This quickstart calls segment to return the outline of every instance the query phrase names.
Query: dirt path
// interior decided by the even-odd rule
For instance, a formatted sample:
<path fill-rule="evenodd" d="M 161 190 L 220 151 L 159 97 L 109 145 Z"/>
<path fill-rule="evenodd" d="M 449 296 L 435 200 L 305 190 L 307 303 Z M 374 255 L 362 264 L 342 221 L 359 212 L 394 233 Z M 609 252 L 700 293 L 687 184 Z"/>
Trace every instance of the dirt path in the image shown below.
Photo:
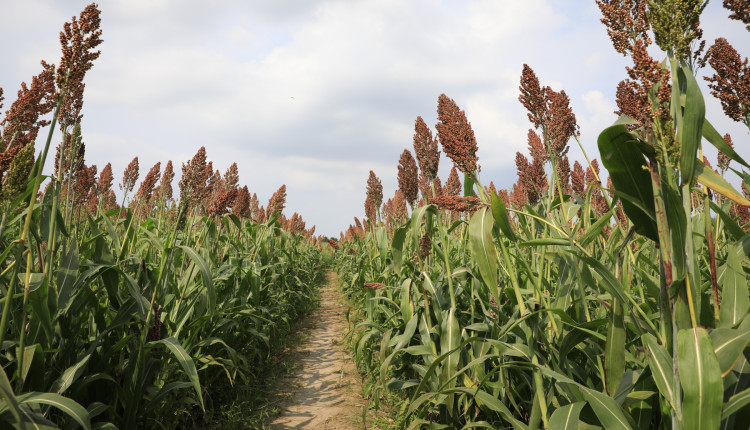
<path fill-rule="evenodd" d="M 320 308 L 301 323 L 300 329 L 306 332 L 305 340 L 300 346 L 299 353 L 301 368 L 282 381 L 278 389 L 279 395 L 288 399 L 280 416 L 270 422 L 271 429 L 310 429 L 335 430 L 362 429 L 361 418 L 364 402 L 359 394 L 360 388 L 355 373 L 355 367 L 342 345 L 342 338 L 347 327 L 345 315 L 346 306 L 336 286 L 337 276 L 330 271 L 327 275 L 327 283 L 322 292 Z"/>

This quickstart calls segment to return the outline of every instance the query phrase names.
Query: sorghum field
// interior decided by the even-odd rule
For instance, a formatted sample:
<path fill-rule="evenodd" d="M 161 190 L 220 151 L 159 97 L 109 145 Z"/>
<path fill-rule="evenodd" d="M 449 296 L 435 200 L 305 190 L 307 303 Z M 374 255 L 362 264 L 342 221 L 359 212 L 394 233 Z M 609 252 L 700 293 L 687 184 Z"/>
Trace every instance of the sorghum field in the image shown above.
<path fill-rule="evenodd" d="M 404 150 L 398 162 L 398 190 L 386 201 L 380 179 L 370 170 L 363 212 L 337 239 L 317 236 L 299 214 L 285 216 L 286 188 L 283 184 L 264 207 L 239 181 L 236 163 L 223 174 L 208 160 L 205 147 L 183 164 L 177 190 L 172 189 L 176 171 L 171 161 L 153 166 L 140 182 L 137 156 L 123 173 L 120 202 L 114 191 L 112 167 L 87 165 L 80 123 L 85 77 L 96 63 L 101 33 L 98 7 L 92 4 L 62 29 L 62 58 L 23 85 L 0 123 L 0 206 L 0 424 L 21 428 L 174 428 L 205 426 L 228 395 L 261 379 L 278 342 L 314 306 L 326 269 L 335 270 L 350 305 L 347 341 L 363 380 L 363 396 L 391 419 L 375 423 L 382 428 L 743 429 L 750 427 L 750 191 L 750 166 L 733 148 L 732 138 L 716 129 L 706 114 L 705 97 L 718 97 L 726 116 L 750 128 L 750 65 L 724 38 L 706 45 L 698 23 L 706 1 L 598 0 L 597 4 L 615 50 L 633 60 L 616 90 L 619 120 L 598 134 L 598 153 L 585 154 L 568 94 L 543 86 L 531 66 L 521 65 L 519 105 L 529 114 L 528 156 L 516 153 L 517 182 L 505 190 L 481 177 L 476 140 L 469 120 L 453 99 L 440 94 L 434 131 L 418 116 L 415 123 L 413 148 Z M 730 17 L 750 25 L 750 1 L 723 1 Z M 440 150 L 454 163 L 445 182 L 437 175 Z M 712 94 L 702 94 L 696 73 L 702 67 Z M 580 145 L 585 159 L 569 160 L 569 145 Z M 705 144 L 718 149 L 717 161 L 703 157 Z M 54 158 L 54 172 L 43 169 L 48 158 Z M 651 56 L 660 49 L 663 62 Z"/>

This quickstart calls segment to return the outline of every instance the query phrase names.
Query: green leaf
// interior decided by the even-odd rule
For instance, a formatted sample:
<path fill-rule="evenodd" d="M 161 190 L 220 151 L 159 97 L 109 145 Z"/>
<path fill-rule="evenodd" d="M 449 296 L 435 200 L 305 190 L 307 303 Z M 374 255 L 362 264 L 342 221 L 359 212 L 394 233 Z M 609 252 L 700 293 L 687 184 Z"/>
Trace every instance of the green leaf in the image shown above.
<path fill-rule="evenodd" d="M 568 430 L 578 430 L 580 412 L 586 404 L 585 402 L 576 402 L 556 409 L 550 418 L 549 423 L 549 428 L 553 429 Z"/>
<path fill-rule="evenodd" d="M 90 419 L 88 411 L 75 401 L 55 393 L 50 393 L 30 392 L 17 397 L 19 404 L 44 404 L 52 406 L 62 411 L 72 418 L 85 429 L 90 430 L 91 428 Z"/>
<path fill-rule="evenodd" d="M 583 255 L 578 255 L 579 258 L 598 273 L 602 281 L 598 284 L 601 286 L 609 293 L 623 303 L 627 303 L 628 299 L 625 293 L 622 283 L 599 261 L 591 257 Z"/>
<path fill-rule="evenodd" d="M 615 400 L 607 395 L 580 384 L 568 377 L 543 366 L 538 366 L 543 374 L 556 379 L 559 383 L 572 385 L 578 388 L 583 396 L 592 408 L 603 426 L 607 429 L 624 429 L 628 430 L 632 428 L 628 418 L 625 413 Z"/>
<path fill-rule="evenodd" d="M 695 179 L 701 184 L 723 195 L 736 203 L 745 206 L 750 206 L 750 201 L 743 197 L 743 195 L 734 189 L 725 179 L 708 167 L 703 162 L 699 161 L 695 163 Z"/>
<path fill-rule="evenodd" d="M 479 267 L 480 274 L 485 284 L 496 298 L 499 298 L 498 285 L 498 275 L 497 252 L 491 235 L 493 224 L 493 216 L 487 208 L 482 208 L 475 213 L 472 217 L 469 224 L 469 235 L 471 251 L 475 261 Z"/>
<path fill-rule="evenodd" d="M 598 137 L 598 145 L 603 165 L 608 171 L 615 189 L 635 198 L 646 208 L 650 211 L 654 211 L 654 201 L 650 175 L 646 161 L 642 153 L 637 147 L 637 139 L 629 133 L 625 125 L 615 125 L 604 130 Z M 637 232 L 653 240 L 658 241 L 657 225 L 648 214 L 627 199 L 622 199 L 623 209 L 636 228 Z"/>
<path fill-rule="evenodd" d="M 681 135 L 682 139 L 680 153 L 681 184 L 691 186 L 693 185 L 696 156 L 701 139 L 703 124 L 705 117 L 705 103 L 700 89 L 693 73 L 684 63 L 677 71 L 677 77 L 679 81 L 682 81 L 680 87 L 684 87 L 686 99 L 683 114 L 683 120 L 681 124 Z"/>
<path fill-rule="evenodd" d="M 440 337 L 441 355 L 449 354 L 442 365 L 441 380 L 444 381 L 451 379 L 458 368 L 459 352 L 450 352 L 458 347 L 461 341 L 460 332 L 460 326 L 455 314 L 455 308 L 443 312 L 443 319 L 440 332 Z M 451 415 L 454 413 L 453 402 L 453 395 L 450 395 L 447 401 L 448 410 Z M 455 387 L 456 382 L 454 378 L 445 388 L 449 389 Z"/>
<path fill-rule="evenodd" d="M 702 127 L 702 136 L 718 149 L 718 150 L 744 166 L 750 168 L 750 165 L 730 146 L 727 143 L 723 138 L 710 123 L 708 120 L 704 120 Z"/>
<path fill-rule="evenodd" d="M 167 347 L 177 359 L 191 382 L 192 382 L 198 396 L 202 410 L 205 411 L 202 395 L 200 383 L 195 365 L 192 359 L 180 344 L 173 336 L 162 340 L 151 342 L 155 344 L 161 344 Z"/>
<path fill-rule="evenodd" d="M 750 341 L 750 329 L 740 329 L 718 328 L 712 331 L 710 335 L 710 340 L 714 347 L 714 351 L 718 360 L 721 371 L 722 377 L 725 377 L 733 368 L 742 354 L 744 349 Z"/>
<path fill-rule="evenodd" d="M 624 322 L 624 308 L 622 303 L 615 299 L 612 302 L 612 308 L 605 346 L 605 359 L 604 364 L 605 368 L 606 388 L 610 395 L 614 396 L 625 371 L 625 352 L 626 332 Z"/>
<path fill-rule="evenodd" d="M 63 372 L 62 376 L 55 381 L 50 389 L 52 391 L 61 394 L 77 380 L 85 370 L 87 362 L 91 358 L 91 354 L 87 354 L 75 364 L 71 366 Z"/>
<path fill-rule="evenodd" d="M 504 201 L 493 191 L 491 194 L 491 204 L 492 214 L 496 223 L 507 238 L 514 242 L 518 239 L 517 238 L 511 227 L 509 216 Z"/>
<path fill-rule="evenodd" d="M 3 403 L 8 406 L 12 415 L 13 415 L 17 422 L 22 422 L 21 416 L 22 412 L 20 408 L 12 387 L 2 366 L 0 366 L 0 400 L 3 400 Z"/>
<path fill-rule="evenodd" d="M 599 236 L 605 225 L 609 225 L 613 211 L 610 210 L 599 218 L 596 222 L 591 225 L 584 234 L 580 237 L 579 242 L 582 246 L 586 246 L 594 239 Z"/>
<path fill-rule="evenodd" d="M 660 345 L 654 336 L 649 333 L 647 333 L 642 336 L 643 345 L 648 352 L 648 364 L 655 382 L 660 393 L 669 403 L 680 418 L 679 412 L 675 407 L 675 394 L 673 389 L 674 383 L 673 362 L 672 358 L 664 347 Z"/>
<path fill-rule="evenodd" d="M 719 363 L 707 331 L 701 328 L 679 330 L 678 335 L 678 366 L 683 395 L 682 407 L 683 423 L 686 429 L 716 429 L 720 426 L 723 397 L 723 384 L 719 367 Z"/>
<path fill-rule="evenodd" d="M 735 327 L 744 317 L 750 308 L 750 298 L 748 291 L 747 278 L 743 269 L 740 254 L 742 251 L 739 245 L 728 246 L 728 250 L 726 263 L 719 270 L 718 280 L 722 287 L 722 299 L 720 305 L 720 327 Z"/>
<path fill-rule="evenodd" d="M 723 406 L 721 419 L 723 420 L 730 417 L 734 413 L 738 411 L 750 403 L 750 388 L 740 392 L 731 397 Z"/>
<path fill-rule="evenodd" d="M 182 245 L 178 245 L 191 259 L 199 269 L 203 280 L 203 287 L 205 288 L 208 301 L 208 312 L 210 317 L 214 314 L 216 305 L 216 293 L 214 287 L 210 270 L 208 265 L 204 259 L 193 249 L 187 246 Z"/>
<path fill-rule="evenodd" d="M 678 192 L 667 185 L 663 187 L 665 198 L 666 213 L 669 227 L 669 231 L 672 247 L 673 279 L 680 280 L 685 278 L 686 269 L 685 240 L 686 242 L 687 221 L 681 198 Z"/>
<path fill-rule="evenodd" d="M 76 246 L 71 246 L 67 254 L 66 254 L 57 270 L 58 305 L 59 310 L 67 307 L 70 298 L 72 293 L 73 286 L 77 278 L 79 266 L 78 247 Z"/>
<path fill-rule="evenodd" d="M 407 232 L 409 228 L 409 224 L 407 224 L 398 228 L 394 232 L 392 242 L 392 254 L 393 258 L 394 270 L 396 274 L 400 273 L 403 257 L 403 247 Z"/>

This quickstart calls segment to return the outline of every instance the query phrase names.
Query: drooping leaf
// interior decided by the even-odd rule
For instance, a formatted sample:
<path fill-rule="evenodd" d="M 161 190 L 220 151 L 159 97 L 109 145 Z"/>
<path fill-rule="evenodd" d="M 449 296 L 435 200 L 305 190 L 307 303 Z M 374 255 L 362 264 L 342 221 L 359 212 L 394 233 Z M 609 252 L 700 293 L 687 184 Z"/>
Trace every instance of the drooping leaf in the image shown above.
<path fill-rule="evenodd" d="M 651 180 L 646 159 L 636 145 L 637 139 L 629 133 L 625 125 L 613 125 L 601 132 L 598 138 L 598 145 L 603 165 L 608 171 L 615 189 L 633 197 L 649 210 L 653 211 L 654 206 Z M 623 198 L 623 209 L 636 228 L 637 232 L 657 242 L 658 238 L 656 223 L 642 209 Z"/>
<path fill-rule="evenodd" d="M 748 200 L 740 193 L 733 188 L 725 179 L 708 167 L 701 161 L 697 161 L 695 164 L 695 179 L 701 184 L 723 195 L 738 204 L 745 206 L 750 206 L 750 200 Z"/>
<path fill-rule="evenodd" d="M 180 344 L 174 337 L 168 337 L 168 338 L 152 342 L 155 344 L 165 345 L 176 358 L 195 388 L 202 410 L 205 410 L 199 378 L 193 360 Z"/>

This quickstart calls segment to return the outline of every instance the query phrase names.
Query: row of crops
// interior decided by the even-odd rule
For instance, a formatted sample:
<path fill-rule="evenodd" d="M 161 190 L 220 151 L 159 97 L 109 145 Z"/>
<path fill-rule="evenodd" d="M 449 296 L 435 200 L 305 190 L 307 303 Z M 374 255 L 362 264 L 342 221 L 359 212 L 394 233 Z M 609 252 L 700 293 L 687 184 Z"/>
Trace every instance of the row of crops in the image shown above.
<path fill-rule="evenodd" d="M 60 36 L 63 54 L 58 67 L 42 62 L 42 72 L 22 87 L 0 124 L 0 203 L 2 210 L 0 232 L 0 428 L 180 428 L 202 422 L 236 388 L 257 389 L 274 347 L 291 328 L 294 321 L 315 306 L 323 256 L 301 217 L 282 215 L 286 197 L 283 185 L 265 208 L 258 206 L 257 197 L 239 186 L 236 163 L 223 176 L 207 161 L 204 147 L 182 167 L 179 202 L 172 198 L 173 167 L 170 160 L 161 175 L 160 163 L 151 168 L 133 195 L 139 175 L 138 157 L 127 167 L 121 183 L 122 205 L 118 204 L 112 189 L 113 173 L 109 164 L 97 175 L 97 166 L 86 164 L 81 119 L 83 79 L 100 53 L 94 49 L 100 44 L 99 10 L 92 4 L 65 26 Z M 42 171 L 51 149 L 57 146 L 53 173 Z M 36 136 L 48 126 L 46 139 Z M 35 141 L 45 145 L 36 153 Z"/>
<path fill-rule="evenodd" d="M 749 67 L 725 39 L 718 39 L 703 56 L 698 18 L 706 2 L 597 1 L 616 50 L 634 60 L 617 91 L 619 120 L 598 136 L 598 154 L 570 166 L 567 144 L 578 141 L 578 129 L 566 94 L 542 86 L 530 66 L 522 69 L 520 99 L 530 119 L 529 154 L 517 154 L 518 181 L 508 192 L 480 183 L 476 140 L 464 112 L 444 94 L 438 100 L 437 138 L 419 117 L 414 134 L 414 156 L 406 149 L 399 162 L 398 191 L 384 204 L 380 181 L 372 171 L 367 182 L 366 220 L 357 219 L 335 244 L 335 264 L 353 305 L 351 339 L 355 360 L 367 377 L 366 392 L 374 403 L 384 401 L 399 426 L 408 428 L 629 429 L 668 428 L 703 429 L 747 428 L 750 418 L 750 296 L 748 286 L 750 247 L 746 162 L 733 150 L 730 136 L 721 136 L 706 117 L 705 102 L 695 74 L 708 63 L 715 73 L 706 80 L 729 117 L 750 127 Z M 437 175 L 438 141 L 455 166 L 444 186 Z M 750 22 L 746 2 L 724 2 L 737 10 L 732 17 Z M 719 151 L 717 171 L 703 155 L 702 146 L 711 144 Z M 667 55 L 663 62 L 654 60 L 647 49 L 654 41 Z M 600 173 L 597 157 L 607 171 Z"/>

